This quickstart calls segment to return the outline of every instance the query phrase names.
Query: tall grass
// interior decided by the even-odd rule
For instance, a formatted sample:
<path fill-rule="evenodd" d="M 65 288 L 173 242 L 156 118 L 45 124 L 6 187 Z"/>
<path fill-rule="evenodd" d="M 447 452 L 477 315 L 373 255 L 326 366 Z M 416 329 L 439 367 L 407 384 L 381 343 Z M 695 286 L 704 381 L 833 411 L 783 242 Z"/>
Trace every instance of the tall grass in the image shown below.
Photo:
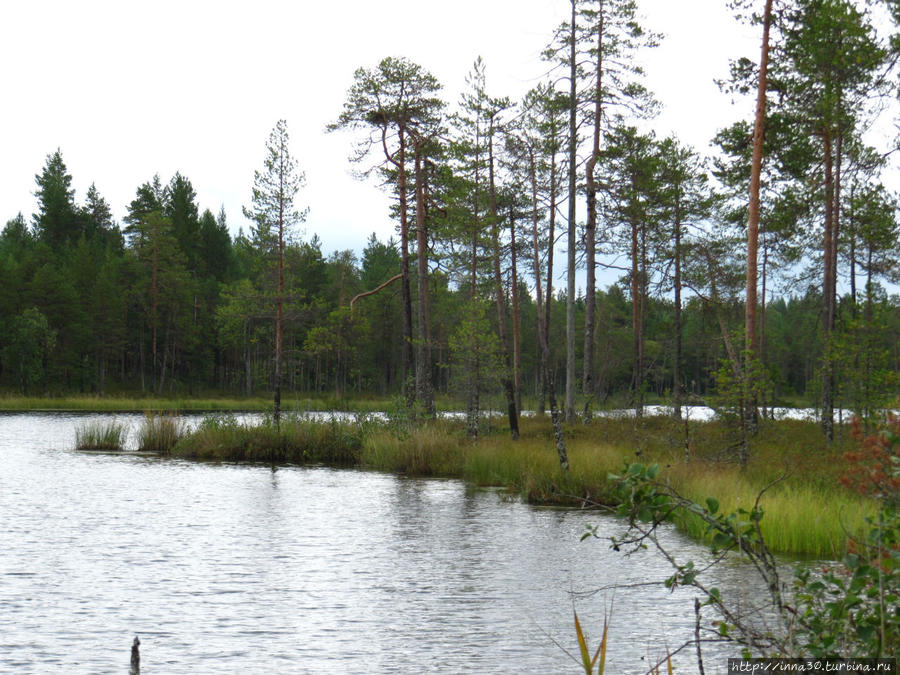
<path fill-rule="evenodd" d="M 359 463 L 363 429 L 355 422 L 340 421 L 333 418 L 327 422 L 318 422 L 288 415 L 276 426 L 270 419 L 254 425 L 239 424 L 232 415 L 208 417 L 195 431 L 184 435 L 174 447 L 173 454 L 185 458 L 214 461 L 288 463 L 321 463 L 337 465 L 353 465 Z"/>
<path fill-rule="evenodd" d="M 843 555 L 848 534 L 859 535 L 866 528 L 865 518 L 874 514 L 878 508 L 874 502 L 835 485 L 830 490 L 820 486 L 803 484 L 798 478 L 789 479 L 765 491 L 759 502 L 764 514 L 760 526 L 766 543 L 772 550 L 820 558 L 837 558 Z M 735 467 L 710 467 L 697 462 L 671 467 L 666 474 L 671 485 L 682 495 L 700 503 L 711 496 L 718 500 L 721 512 L 726 513 L 752 507 L 764 485 L 753 480 Z M 705 533 L 705 526 L 697 517 L 685 516 L 678 520 L 679 527 L 693 537 L 702 538 Z"/>
<path fill-rule="evenodd" d="M 428 424 L 412 428 L 407 432 L 398 434 L 386 425 L 371 426 L 363 439 L 360 460 L 364 466 L 379 470 L 421 476 L 460 476 L 469 448 L 460 424 L 436 419 Z"/>
<path fill-rule="evenodd" d="M 127 435 L 126 425 L 114 421 L 96 421 L 88 422 L 76 428 L 76 450 L 109 450 L 118 451 L 123 449 Z"/>
<path fill-rule="evenodd" d="M 138 450 L 144 452 L 151 452 L 162 455 L 169 455 L 179 439 L 184 433 L 184 425 L 181 419 L 175 414 L 146 413 L 138 432 Z"/>

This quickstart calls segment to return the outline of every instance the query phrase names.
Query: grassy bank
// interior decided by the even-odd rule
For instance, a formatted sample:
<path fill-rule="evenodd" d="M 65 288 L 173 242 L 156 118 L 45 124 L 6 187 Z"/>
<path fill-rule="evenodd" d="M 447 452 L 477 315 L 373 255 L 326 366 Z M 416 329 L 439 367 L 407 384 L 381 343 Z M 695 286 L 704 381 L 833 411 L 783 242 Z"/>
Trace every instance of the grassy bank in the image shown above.
<path fill-rule="evenodd" d="M 280 464 L 303 464 L 358 465 L 364 428 L 354 422 L 341 422 L 333 419 L 329 422 L 316 422 L 289 416 L 277 427 L 270 422 L 252 426 L 240 424 L 231 415 L 210 416 L 194 431 L 180 437 L 172 450 L 174 456 L 196 460 L 238 462 L 262 462 Z"/>
<path fill-rule="evenodd" d="M 826 447 L 816 424 L 794 421 L 766 423 L 750 445 L 750 461 L 744 469 L 732 461 L 727 450 L 733 434 L 720 422 L 691 423 L 687 440 L 684 425 L 665 418 L 627 419 L 597 419 L 592 426 L 577 425 L 567 428 L 570 471 L 560 471 L 548 419 L 522 419 L 522 437 L 514 443 L 501 428 L 475 442 L 467 439 L 461 422 L 441 420 L 402 430 L 383 423 L 334 421 L 319 423 L 289 418 L 276 429 L 271 423 L 248 428 L 227 416 L 213 416 L 196 431 L 180 438 L 172 455 L 199 460 L 286 463 L 316 463 L 360 467 L 419 476 L 459 477 L 477 486 L 501 487 L 534 504 L 579 505 L 588 502 L 610 505 L 615 503 L 614 486 L 608 475 L 621 471 L 625 462 L 658 463 L 663 469 L 660 477 L 685 496 L 700 502 L 713 495 L 725 511 L 751 507 L 760 491 L 778 478 L 785 478 L 762 497 L 764 535 L 774 550 L 784 553 L 834 559 L 842 554 L 848 532 L 858 532 L 864 525 L 864 517 L 875 512 L 872 503 L 847 491 L 839 484 L 849 440 Z M 686 518 L 678 525 L 694 537 L 704 536 L 700 523 Z"/>

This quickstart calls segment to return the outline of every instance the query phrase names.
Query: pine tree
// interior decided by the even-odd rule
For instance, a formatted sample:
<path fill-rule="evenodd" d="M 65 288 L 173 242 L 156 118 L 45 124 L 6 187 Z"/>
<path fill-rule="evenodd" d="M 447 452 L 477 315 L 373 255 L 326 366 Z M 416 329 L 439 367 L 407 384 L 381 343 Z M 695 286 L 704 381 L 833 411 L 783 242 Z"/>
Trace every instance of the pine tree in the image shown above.
<path fill-rule="evenodd" d="M 305 183 L 305 174 L 298 170 L 296 161 L 290 153 L 286 120 L 279 120 L 270 134 L 267 144 L 263 171 L 254 171 L 254 183 L 252 191 L 252 207 L 244 207 L 244 215 L 254 222 L 253 231 L 255 243 L 268 257 L 273 258 L 276 270 L 275 295 L 275 310 L 274 405 L 273 418 L 276 424 L 280 423 L 281 404 L 283 319 L 285 285 L 284 280 L 284 261 L 285 245 L 298 225 L 306 220 L 307 210 L 298 211 L 294 203 L 298 192 Z"/>
<path fill-rule="evenodd" d="M 354 81 L 337 121 L 327 127 L 331 132 L 340 129 L 362 130 L 368 133 L 358 142 L 352 161 L 363 161 L 376 147 L 381 149 L 385 159 L 363 173 L 368 174 L 374 168 L 385 170 L 395 188 L 399 205 L 399 216 L 403 317 L 405 384 L 405 396 L 408 407 L 412 407 L 415 400 L 415 390 L 411 385 L 413 374 L 413 330 L 409 267 L 409 153 L 412 145 L 421 151 L 424 139 L 429 135 L 427 128 L 432 126 L 443 104 L 437 96 L 440 86 L 436 78 L 418 65 L 403 58 L 386 57 L 373 69 L 359 68 L 354 74 Z M 419 303 L 425 303 L 427 298 L 420 296 Z M 420 373 L 419 378 L 425 377 L 426 373 Z"/>

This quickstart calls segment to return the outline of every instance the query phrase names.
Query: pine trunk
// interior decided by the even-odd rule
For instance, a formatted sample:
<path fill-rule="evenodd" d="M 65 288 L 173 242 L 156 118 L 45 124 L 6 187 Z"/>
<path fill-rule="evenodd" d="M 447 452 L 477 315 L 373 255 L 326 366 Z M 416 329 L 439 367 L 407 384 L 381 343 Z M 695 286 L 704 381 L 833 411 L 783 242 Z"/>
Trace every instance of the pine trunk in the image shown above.
<path fill-rule="evenodd" d="M 417 142 L 415 155 L 416 193 L 416 231 L 417 253 L 417 316 L 418 338 L 416 352 L 416 393 L 425 413 L 430 416 L 434 414 L 434 402 L 431 361 L 431 344 L 429 328 L 428 266 L 427 255 L 427 236 L 425 212 L 423 161 L 421 147 Z"/>
<path fill-rule="evenodd" d="M 676 197 L 675 212 L 674 245 L 674 322 L 673 330 L 674 336 L 673 378 L 673 417 L 679 421 L 682 416 L 682 397 L 681 374 L 682 344 L 682 330 L 681 326 L 682 318 L 681 289 L 682 291 L 681 266 L 681 207 L 680 200 Z"/>
<path fill-rule="evenodd" d="M 835 274 L 833 248 L 834 244 L 834 221 L 833 206 L 834 188 L 832 142 L 829 129 L 823 135 L 824 146 L 825 196 L 824 243 L 823 304 L 823 346 L 821 423 L 824 435 L 829 442 L 834 439 L 834 408 L 833 371 L 831 337 L 834 324 L 834 302 Z"/>
<path fill-rule="evenodd" d="M 506 308 L 505 295 L 500 262 L 501 254 L 499 236 L 499 217 L 497 212 L 496 191 L 494 171 L 493 142 L 493 132 L 489 137 L 489 190 L 491 217 L 490 228 L 491 232 L 492 252 L 495 298 L 498 323 L 498 332 L 502 354 L 504 369 L 502 380 L 507 406 L 507 412 L 510 429 L 511 438 L 516 441 L 519 437 L 518 418 L 513 381 L 513 367 L 506 323 Z"/>
<path fill-rule="evenodd" d="M 403 335 L 402 346 L 404 381 L 404 396 L 408 410 L 412 408 L 415 402 L 416 392 L 411 382 L 414 375 L 414 368 L 412 314 L 409 251 L 409 240 L 406 169 L 405 165 L 406 149 L 406 134 L 402 128 L 399 134 L 400 141 L 398 169 L 398 184 L 401 238 L 401 288 L 402 320 Z"/>
<path fill-rule="evenodd" d="M 753 369 L 753 361 L 758 358 L 759 350 L 757 322 L 757 292 L 758 284 L 757 271 L 761 173 L 765 128 L 767 77 L 769 54 L 769 35 L 771 22 L 772 0 L 766 0 L 763 19 L 763 32 L 754 129 L 750 179 L 746 275 L 745 326 L 745 356 L 743 374 L 743 395 L 748 426 L 752 431 L 757 427 L 756 399 L 752 392 L 754 388 L 750 380 Z"/>
<path fill-rule="evenodd" d="M 603 49 L 604 19 L 602 2 L 599 9 L 599 25 L 597 31 L 597 54 L 596 77 L 594 97 L 594 118 L 592 151 L 586 167 L 587 205 L 587 220 L 585 229 L 586 278 L 584 354 L 583 359 L 583 378 L 582 387 L 585 398 L 584 411 L 584 423 L 590 422 L 592 417 L 592 404 L 595 392 L 594 377 L 596 287 L 596 237 L 597 215 L 597 187 L 594 173 L 600 153 L 602 98 Z"/>
<path fill-rule="evenodd" d="M 575 310 L 576 224 L 577 114 L 576 12 L 576 0 L 571 0 L 570 71 L 569 130 L 568 203 L 568 231 L 567 244 L 568 252 L 566 326 L 566 403 L 565 414 L 567 422 L 575 422 L 575 388 L 576 374 L 575 343 Z"/>

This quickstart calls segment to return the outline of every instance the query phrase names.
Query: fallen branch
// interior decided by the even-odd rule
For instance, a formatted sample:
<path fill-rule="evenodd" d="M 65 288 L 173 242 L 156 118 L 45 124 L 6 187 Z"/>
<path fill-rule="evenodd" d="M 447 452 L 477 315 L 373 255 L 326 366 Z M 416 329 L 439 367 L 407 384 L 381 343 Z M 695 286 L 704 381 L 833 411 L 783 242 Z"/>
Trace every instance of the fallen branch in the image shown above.
<path fill-rule="evenodd" d="M 389 285 L 402 277 L 402 273 L 400 273 L 387 280 L 374 289 L 358 294 L 350 301 L 349 305 L 352 313 L 353 306 L 356 301 L 364 297 L 375 294 Z"/>

